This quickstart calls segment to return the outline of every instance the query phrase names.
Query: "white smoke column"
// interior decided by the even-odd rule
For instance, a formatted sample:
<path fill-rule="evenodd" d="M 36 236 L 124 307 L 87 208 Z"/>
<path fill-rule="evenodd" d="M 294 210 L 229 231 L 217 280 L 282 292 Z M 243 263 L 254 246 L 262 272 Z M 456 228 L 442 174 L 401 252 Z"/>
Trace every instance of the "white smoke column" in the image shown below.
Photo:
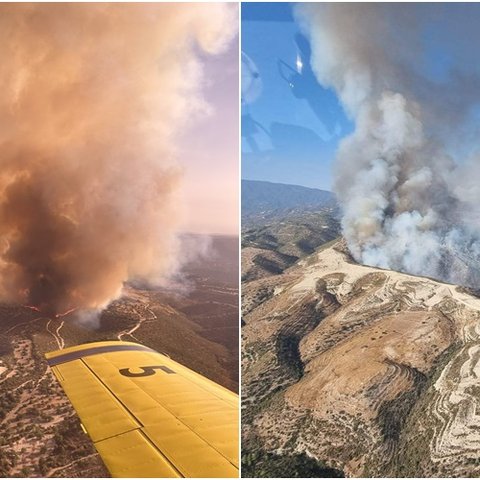
<path fill-rule="evenodd" d="M 440 87 L 421 75 L 417 68 L 423 57 L 422 30 L 428 15 L 414 6 L 382 4 L 350 4 L 301 4 L 296 11 L 298 20 L 310 38 L 312 46 L 312 67 L 320 83 L 335 90 L 347 113 L 355 122 L 355 131 L 342 141 L 337 153 L 334 188 L 343 208 L 343 231 L 352 254 L 356 260 L 366 264 L 440 278 L 456 283 L 476 285 L 479 279 L 478 207 L 480 195 L 470 189 L 470 197 L 457 189 L 459 169 L 447 153 L 446 142 L 442 142 L 442 134 L 450 128 L 450 134 L 462 116 L 466 116 L 471 99 L 469 93 L 462 95 L 461 85 L 452 80 L 449 85 Z M 447 108 L 441 103 L 448 100 L 446 89 L 457 89 L 459 100 L 452 106 L 457 115 L 439 115 Z M 473 214 L 465 215 L 467 208 L 477 211 L 477 223 L 472 221 Z"/>
<path fill-rule="evenodd" d="M 156 280 L 167 274 L 176 263 L 176 238 L 180 223 L 182 197 L 176 141 L 183 129 L 206 114 L 209 108 L 202 97 L 202 56 L 221 53 L 237 33 L 237 6 L 223 4 L 101 3 L 0 4 L 0 50 L 2 58 L 0 104 L 0 297 L 2 301 L 28 302 L 51 314 L 76 307 L 86 311 L 103 307 L 120 293 L 124 282 L 133 278 Z"/>

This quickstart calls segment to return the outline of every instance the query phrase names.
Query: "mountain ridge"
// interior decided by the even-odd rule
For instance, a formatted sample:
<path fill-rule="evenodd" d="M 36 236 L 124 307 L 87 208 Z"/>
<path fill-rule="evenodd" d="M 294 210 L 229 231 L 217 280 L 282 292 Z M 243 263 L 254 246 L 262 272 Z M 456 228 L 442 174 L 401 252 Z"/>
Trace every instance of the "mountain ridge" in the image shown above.
<path fill-rule="evenodd" d="M 329 191 L 296 185 L 254 180 L 248 180 L 242 179 L 241 183 L 242 191 L 242 217 L 247 217 L 255 212 L 262 211 L 285 211 L 297 208 L 308 209 L 322 207 L 336 207 L 337 203 L 334 194 Z"/>

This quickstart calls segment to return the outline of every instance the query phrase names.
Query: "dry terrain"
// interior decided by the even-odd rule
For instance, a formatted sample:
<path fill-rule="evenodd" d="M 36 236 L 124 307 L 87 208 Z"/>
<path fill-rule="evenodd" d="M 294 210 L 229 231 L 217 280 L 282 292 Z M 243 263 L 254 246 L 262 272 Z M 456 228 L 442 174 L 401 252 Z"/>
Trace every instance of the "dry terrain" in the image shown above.
<path fill-rule="evenodd" d="M 242 248 L 241 253 L 242 281 L 249 281 L 280 274 L 299 259 L 314 252 L 317 247 L 336 238 L 340 233 L 339 211 L 334 195 L 330 192 L 304 187 L 266 182 L 242 180 Z"/>
<path fill-rule="evenodd" d="M 5 477 L 101 477 L 109 475 L 86 434 L 81 430 L 77 416 L 49 369 L 44 359 L 44 352 L 92 341 L 116 339 L 139 342 L 166 354 L 185 365 L 233 390 L 238 389 L 238 238 L 219 237 L 213 240 L 212 254 L 187 266 L 178 288 L 150 289 L 138 286 L 126 286 L 124 297 L 112 303 L 102 314 L 96 327 L 76 321 L 73 313 L 61 318 L 46 318 L 31 308 L 15 305 L 0 305 L 0 320 L 2 327 L 0 338 L 0 475 Z"/>
<path fill-rule="evenodd" d="M 334 208 L 324 207 L 315 212 L 296 210 L 272 214 L 270 218 L 262 223 L 251 222 L 245 219 L 242 228 L 242 281 L 249 281 L 281 273 L 301 258 L 314 252 L 316 248 L 336 238 L 340 232 L 340 225 Z"/>
<path fill-rule="evenodd" d="M 298 476 L 329 476 L 333 474 L 346 476 L 467 477 L 480 476 L 480 383 L 480 300 L 474 292 L 430 279 L 358 265 L 350 257 L 343 240 L 321 246 L 315 253 L 305 256 L 281 274 L 257 277 L 244 282 L 242 290 L 242 426 L 244 475 L 281 476 L 268 461 L 267 455 L 296 460 Z M 311 461 L 317 461 L 317 473 Z"/>

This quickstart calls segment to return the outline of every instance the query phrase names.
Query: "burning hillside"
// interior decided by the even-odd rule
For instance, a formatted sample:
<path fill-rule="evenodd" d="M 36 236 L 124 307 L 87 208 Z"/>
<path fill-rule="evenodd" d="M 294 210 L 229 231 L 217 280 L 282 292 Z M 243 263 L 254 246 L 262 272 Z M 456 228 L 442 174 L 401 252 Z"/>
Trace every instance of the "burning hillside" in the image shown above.
<path fill-rule="evenodd" d="M 124 282 L 135 277 L 157 281 L 177 265 L 176 238 L 182 206 L 181 173 L 177 160 L 175 140 L 188 119 L 208 110 L 201 95 L 202 72 L 200 54 L 214 54 L 223 50 L 235 33 L 231 27 L 234 11 L 229 5 L 213 4 L 207 9 L 198 5 L 148 4 L 4 4 L 0 16 L 0 51 L 4 60 L 0 76 L 2 87 L 0 102 L 3 117 L 0 145 L 2 164 L 0 175 L 0 299 L 30 305 L 51 316 L 71 310 L 94 311 L 103 307 L 120 294 Z"/>
<path fill-rule="evenodd" d="M 418 275 L 427 275 L 454 283 L 476 287 L 480 280 L 480 192 L 478 188 L 478 165 L 477 124 L 474 115 L 480 92 L 480 77 L 476 69 L 477 53 L 464 38 L 475 44 L 478 37 L 478 27 L 475 21 L 469 24 L 467 11 L 460 9 L 449 10 L 446 6 L 410 4 L 304 4 L 297 7 L 298 18 L 310 37 L 312 48 L 312 67 L 320 83 L 335 90 L 346 112 L 355 123 L 355 131 L 342 140 L 337 153 L 335 191 L 343 210 L 343 232 L 351 252 L 357 261 L 369 265 L 398 270 Z M 448 45 L 450 61 L 438 64 L 443 75 L 435 74 L 425 61 L 432 47 L 431 39 L 434 35 L 440 45 Z"/>

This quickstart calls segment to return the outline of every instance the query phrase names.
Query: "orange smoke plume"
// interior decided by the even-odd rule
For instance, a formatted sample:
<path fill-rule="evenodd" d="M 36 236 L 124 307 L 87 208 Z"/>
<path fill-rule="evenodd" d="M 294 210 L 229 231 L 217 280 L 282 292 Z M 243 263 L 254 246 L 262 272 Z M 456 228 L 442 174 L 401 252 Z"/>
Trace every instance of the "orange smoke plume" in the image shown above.
<path fill-rule="evenodd" d="M 208 109 L 201 97 L 202 72 L 201 56 L 222 51 L 236 34 L 236 6 L 222 4 L 7 4 L 0 5 L 0 51 L 2 55 L 0 106 L 2 113 L 0 133 L 0 295 L 3 300 L 27 303 L 53 314 L 74 308 L 99 309 L 120 294 L 124 282 L 132 278 L 161 278 L 175 262 L 175 235 L 179 227 L 180 173 L 176 160 L 175 139 L 187 120 L 198 117 Z"/>

